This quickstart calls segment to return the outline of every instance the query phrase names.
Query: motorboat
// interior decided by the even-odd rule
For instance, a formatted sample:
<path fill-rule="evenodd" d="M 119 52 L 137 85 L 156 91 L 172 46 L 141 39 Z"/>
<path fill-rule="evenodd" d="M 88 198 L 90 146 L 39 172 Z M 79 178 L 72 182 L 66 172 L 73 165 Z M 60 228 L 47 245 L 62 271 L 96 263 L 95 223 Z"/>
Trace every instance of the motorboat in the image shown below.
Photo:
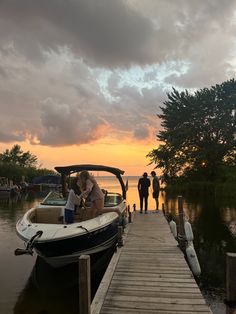
<path fill-rule="evenodd" d="M 8 178 L 4 177 L 0 177 L 0 198 L 6 198 L 13 197 L 19 194 L 20 192 L 20 190 L 18 186 L 13 184 L 12 180 L 11 182 L 10 180 L 10 184 Z"/>
<path fill-rule="evenodd" d="M 126 188 L 122 176 L 125 172 L 117 168 L 99 165 L 72 165 L 74 166 L 56 167 L 55 170 L 60 173 L 62 185 L 62 193 L 60 194 L 52 190 L 43 201 L 35 207 L 28 210 L 16 224 L 16 234 L 25 242 L 25 249 L 15 249 L 15 255 L 28 254 L 33 254 L 34 251 L 53 267 L 59 267 L 74 262 L 78 261 L 78 257 L 83 254 L 93 255 L 98 254 L 108 249 L 117 243 L 118 231 L 119 224 L 125 220 L 112 210 L 119 209 L 124 218 L 127 209 L 126 196 Z M 68 190 L 67 184 L 73 176 L 83 170 L 93 171 L 97 173 L 104 171 L 115 176 L 119 182 L 120 190 L 119 192 L 104 191 L 105 196 L 104 201 L 104 208 L 106 212 L 96 217 L 92 218 L 90 214 L 89 208 L 92 204 L 88 201 L 76 210 L 75 219 L 74 223 L 70 224 L 65 224 L 63 219 L 64 209 L 66 202 L 66 197 Z"/>
<path fill-rule="evenodd" d="M 50 174 L 50 175 L 39 176 L 39 177 L 34 178 L 32 183 L 28 184 L 27 189 L 28 191 L 37 192 L 48 192 L 54 190 L 58 190 L 58 192 L 61 188 L 61 179 L 59 175 L 54 175 Z"/>

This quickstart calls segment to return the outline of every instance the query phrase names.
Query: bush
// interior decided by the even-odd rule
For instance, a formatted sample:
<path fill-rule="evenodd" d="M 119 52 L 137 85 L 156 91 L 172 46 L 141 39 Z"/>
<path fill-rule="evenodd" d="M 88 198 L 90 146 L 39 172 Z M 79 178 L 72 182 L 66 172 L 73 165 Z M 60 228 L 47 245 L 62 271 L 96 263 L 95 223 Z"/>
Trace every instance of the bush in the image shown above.
<path fill-rule="evenodd" d="M 8 178 L 9 180 L 13 180 L 17 182 L 21 182 L 23 176 L 25 177 L 25 181 L 28 182 L 32 182 L 32 181 L 35 177 L 40 176 L 51 174 L 55 174 L 56 173 L 52 170 L 46 169 L 38 169 L 35 167 L 23 167 L 12 163 L 0 162 L 0 176 Z"/>

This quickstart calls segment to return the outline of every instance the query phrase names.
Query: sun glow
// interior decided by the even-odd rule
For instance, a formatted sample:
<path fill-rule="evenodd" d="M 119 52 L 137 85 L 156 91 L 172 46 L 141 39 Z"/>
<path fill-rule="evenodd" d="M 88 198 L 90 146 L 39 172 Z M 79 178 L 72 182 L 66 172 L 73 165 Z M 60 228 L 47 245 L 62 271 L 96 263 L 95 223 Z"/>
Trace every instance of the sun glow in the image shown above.
<path fill-rule="evenodd" d="M 38 157 L 38 164 L 42 168 L 54 169 L 55 166 L 60 166 L 78 164 L 96 164 L 107 165 L 120 168 L 125 171 L 125 175 L 131 176 L 140 175 L 140 176 L 145 172 L 149 173 L 154 169 L 154 165 L 148 165 L 150 161 L 146 156 L 154 147 L 155 145 L 149 143 L 146 145 L 139 142 L 135 143 L 120 143 L 114 140 L 110 142 L 106 140 L 102 142 L 96 142 L 92 144 L 85 144 L 79 146 L 75 145 L 63 147 L 53 147 L 38 145 L 32 145 L 27 142 L 18 143 L 23 151 L 28 151 Z M 15 143 L 9 144 L 1 144 L 1 153 L 7 149 L 11 149 Z"/>

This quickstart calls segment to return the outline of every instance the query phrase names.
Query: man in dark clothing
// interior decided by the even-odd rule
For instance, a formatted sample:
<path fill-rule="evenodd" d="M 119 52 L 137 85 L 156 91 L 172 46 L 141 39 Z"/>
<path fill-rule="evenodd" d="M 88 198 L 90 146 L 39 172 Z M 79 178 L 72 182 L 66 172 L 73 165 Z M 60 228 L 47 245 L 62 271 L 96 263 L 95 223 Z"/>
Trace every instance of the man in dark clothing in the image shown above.
<path fill-rule="evenodd" d="M 144 200 L 145 212 L 146 213 L 147 213 L 148 205 L 148 198 L 149 194 L 150 180 L 148 177 L 147 173 L 145 172 L 143 175 L 143 177 L 139 179 L 138 183 L 138 187 L 140 202 L 140 213 L 142 213 L 143 209 L 143 202 Z"/>

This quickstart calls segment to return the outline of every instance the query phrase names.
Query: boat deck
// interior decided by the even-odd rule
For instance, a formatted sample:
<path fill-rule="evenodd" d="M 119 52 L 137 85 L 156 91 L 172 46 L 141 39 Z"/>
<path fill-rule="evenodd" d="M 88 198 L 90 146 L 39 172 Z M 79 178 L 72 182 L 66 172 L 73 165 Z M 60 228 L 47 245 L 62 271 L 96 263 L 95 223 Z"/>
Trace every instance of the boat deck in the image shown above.
<path fill-rule="evenodd" d="M 115 253 L 111 261 L 95 296 L 92 304 L 91 311 L 92 314 L 127 314 L 131 313 L 140 314 L 165 314 L 177 314 L 175 313 L 188 314 L 199 313 L 203 314 L 212 313 L 206 303 L 183 255 L 170 231 L 168 224 L 162 212 L 153 212 L 149 211 L 147 215 L 135 212 L 133 223 L 129 224 L 126 233 L 125 245 Z"/>

